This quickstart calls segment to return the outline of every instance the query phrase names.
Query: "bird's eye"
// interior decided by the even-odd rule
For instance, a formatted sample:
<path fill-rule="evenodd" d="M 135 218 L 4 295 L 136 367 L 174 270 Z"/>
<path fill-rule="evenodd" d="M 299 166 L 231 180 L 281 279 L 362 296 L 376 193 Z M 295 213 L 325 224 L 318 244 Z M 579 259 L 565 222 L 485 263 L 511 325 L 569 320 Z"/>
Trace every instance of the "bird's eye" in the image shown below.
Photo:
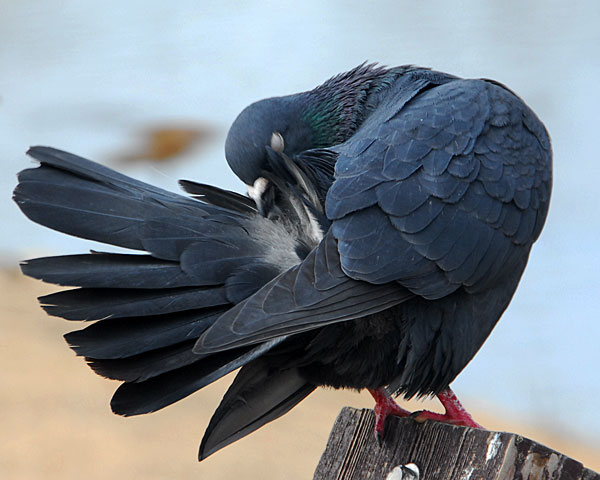
<path fill-rule="evenodd" d="M 279 132 L 273 132 L 270 141 L 270 147 L 276 152 L 280 153 L 284 151 L 285 145 L 283 137 Z"/>

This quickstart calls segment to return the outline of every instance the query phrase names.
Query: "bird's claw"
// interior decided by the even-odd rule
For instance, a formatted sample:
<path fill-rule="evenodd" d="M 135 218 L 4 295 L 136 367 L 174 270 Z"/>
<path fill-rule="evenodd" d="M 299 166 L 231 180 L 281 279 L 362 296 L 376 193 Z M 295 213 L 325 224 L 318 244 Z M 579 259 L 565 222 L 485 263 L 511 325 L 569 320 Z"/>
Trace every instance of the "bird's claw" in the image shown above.
<path fill-rule="evenodd" d="M 375 438 L 379 447 L 382 447 L 383 445 L 384 432 L 383 429 L 380 431 L 379 432 L 376 428 L 374 434 L 375 434 Z"/>
<path fill-rule="evenodd" d="M 477 423 L 462 405 L 452 390 L 448 388 L 436 395 L 445 409 L 445 413 L 441 414 L 425 410 L 415 413 L 413 418 L 418 422 L 423 422 L 427 420 L 434 420 L 443 422 L 458 426 L 464 426 L 474 428 L 483 429 L 483 427 Z"/>
<path fill-rule="evenodd" d="M 446 423 L 457 426 L 464 426 L 474 428 L 483 429 L 483 427 L 474 421 L 472 417 L 468 413 L 464 412 L 465 414 L 457 416 L 447 414 L 441 414 L 425 410 L 414 412 L 409 416 L 420 424 L 428 420 L 432 420 Z"/>
<path fill-rule="evenodd" d="M 402 417 L 406 417 L 410 415 L 410 412 L 400 407 L 384 389 L 370 390 L 369 391 L 374 398 L 376 402 L 374 409 L 375 415 L 375 425 L 374 432 L 375 438 L 379 446 L 383 446 L 385 421 L 389 415 L 393 415 Z"/>

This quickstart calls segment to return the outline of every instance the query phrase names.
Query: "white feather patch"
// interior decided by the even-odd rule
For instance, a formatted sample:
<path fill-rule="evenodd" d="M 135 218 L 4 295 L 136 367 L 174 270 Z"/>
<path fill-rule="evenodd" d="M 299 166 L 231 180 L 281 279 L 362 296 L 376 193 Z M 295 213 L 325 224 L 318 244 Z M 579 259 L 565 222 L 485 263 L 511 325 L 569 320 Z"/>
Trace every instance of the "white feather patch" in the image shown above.
<path fill-rule="evenodd" d="M 253 199 L 258 205 L 261 200 L 262 196 L 266 190 L 269 183 L 267 179 L 263 177 L 258 177 L 255 181 L 253 185 L 247 185 L 247 189 L 249 197 Z"/>
<path fill-rule="evenodd" d="M 307 232 L 310 238 L 317 244 L 323 239 L 323 232 L 318 222 L 311 211 L 307 207 L 303 205 L 310 223 L 309 231 Z"/>

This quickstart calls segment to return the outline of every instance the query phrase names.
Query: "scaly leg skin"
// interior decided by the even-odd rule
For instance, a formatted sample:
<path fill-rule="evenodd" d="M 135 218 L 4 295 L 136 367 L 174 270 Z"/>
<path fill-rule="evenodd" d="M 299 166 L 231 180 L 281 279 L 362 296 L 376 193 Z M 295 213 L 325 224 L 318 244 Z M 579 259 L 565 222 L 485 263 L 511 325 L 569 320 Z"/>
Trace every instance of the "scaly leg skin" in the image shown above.
<path fill-rule="evenodd" d="M 383 387 L 378 389 L 368 389 L 369 393 L 374 397 L 376 403 L 374 408 L 375 416 L 375 427 L 374 431 L 375 437 L 380 446 L 382 444 L 384 433 L 385 422 L 389 414 L 403 417 L 407 417 L 412 413 L 400 407 L 393 399 Z"/>
<path fill-rule="evenodd" d="M 423 422 L 427 420 L 434 420 L 449 423 L 453 425 L 470 427 L 474 428 L 483 429 L 483 427 L 474 421 L 472 417 L 464 408 L 454 393 L 450 388 L 448 388 L 436 395 L 446 410 L 446 414 L 440 414 L 425 410 L 413 413 L 414 419 L 418 422 Z"/>

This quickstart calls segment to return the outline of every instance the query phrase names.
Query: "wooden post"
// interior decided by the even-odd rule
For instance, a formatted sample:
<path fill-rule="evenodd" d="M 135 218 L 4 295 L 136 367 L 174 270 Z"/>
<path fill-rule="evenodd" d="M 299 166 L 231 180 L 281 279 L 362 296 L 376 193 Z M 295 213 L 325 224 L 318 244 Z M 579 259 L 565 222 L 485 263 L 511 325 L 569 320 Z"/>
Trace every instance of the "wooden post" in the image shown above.
<path fill-rule="evenodd" d="M 328 443 L 315 472 L 314 480 L 414 479 L 425 480 L 508 480 L 516 479 L 531 480 L 600 480 L 600 475 L 586 468 L 579 462 L 533 441 L 515 434 L 474 429 L 430 421 L 419 423 L 409 418 L 389 417 L 386 423 L 385 438 L 382 446 L 378 445 L 373 435 L 374 415 L 371 409 L 357 410 L 346 406 L 337 418 L 330 435 Z M 418 467 L 419 475 L 414 475 L 405 468 L 402 475 L 399 468 L 392 474 L 393 468 L 411 463 Z"/>

